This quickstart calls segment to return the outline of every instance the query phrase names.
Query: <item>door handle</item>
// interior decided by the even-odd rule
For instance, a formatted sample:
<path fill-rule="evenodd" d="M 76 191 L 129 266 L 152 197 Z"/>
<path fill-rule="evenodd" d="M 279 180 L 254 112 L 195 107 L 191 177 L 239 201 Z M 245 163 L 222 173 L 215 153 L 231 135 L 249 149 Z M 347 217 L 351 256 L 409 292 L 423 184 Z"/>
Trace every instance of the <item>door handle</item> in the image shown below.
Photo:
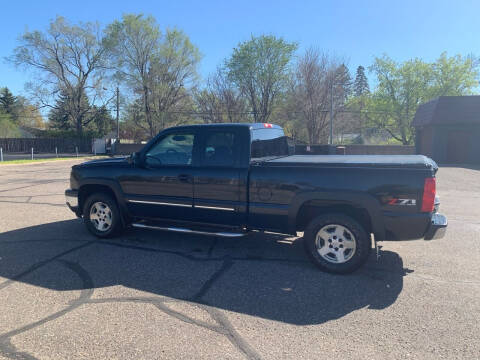
<path fill-rule="evenodd" d="M 191 176 L 186 174 L 182 174 L 178 176 L 178 179 L 183 182 L 188 182 L 190 180 Z"/>

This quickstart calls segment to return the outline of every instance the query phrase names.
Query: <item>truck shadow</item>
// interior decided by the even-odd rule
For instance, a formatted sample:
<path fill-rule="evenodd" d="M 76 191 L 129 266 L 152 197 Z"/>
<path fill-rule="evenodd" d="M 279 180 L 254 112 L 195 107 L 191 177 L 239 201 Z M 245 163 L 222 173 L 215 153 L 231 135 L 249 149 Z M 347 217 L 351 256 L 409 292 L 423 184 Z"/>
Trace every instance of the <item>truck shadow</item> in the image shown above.
<path fill-rule="evenodd" d="M 132 299 L 151 298 L 175 299 L 272 320 L 298 325 L 318 324 L 342 317 L 360 308 L 385 309 L 395 302 L 403 287 L 403 277 L 412 271 L 404 268 L 402 260 L 397 254 L 389 251 L 382 251 L 380 261 L 375 260 L 374 252 L 365 266 L 353 274 L 342 276 L 328 274 L 318 271 L 304 256 L 302 240 L 273 234 L 253 234 L 241 240 L 225 239 L 149 231 L 129 231 L 119 239 L 105 241 L 96 239 L 88 234 L 79 220 L 67 220 L 0 233 L 0 278 L 0 292 L 8 292 L 8 287 L 16 282 L 20 282 L 56 291 L 70 291 L 88 288 L 94 290 L 94 298 L 121 301 Z"/>

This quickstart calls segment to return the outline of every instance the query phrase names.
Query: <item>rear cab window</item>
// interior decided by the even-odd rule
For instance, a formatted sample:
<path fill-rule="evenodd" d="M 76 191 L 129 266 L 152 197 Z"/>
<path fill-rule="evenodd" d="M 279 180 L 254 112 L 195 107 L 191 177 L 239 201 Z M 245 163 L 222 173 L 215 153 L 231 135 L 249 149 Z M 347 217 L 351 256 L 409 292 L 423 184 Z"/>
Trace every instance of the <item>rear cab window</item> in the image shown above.
<path fill-rule="evenodd" d="M 276 125 L 270 124 L 253 124 L 250 129 L 251 143 L 251 158 L 254 159 L 273 157 L 287 156 L 293 153 L 288 137 L 286 137 L 282 128 Z"/>

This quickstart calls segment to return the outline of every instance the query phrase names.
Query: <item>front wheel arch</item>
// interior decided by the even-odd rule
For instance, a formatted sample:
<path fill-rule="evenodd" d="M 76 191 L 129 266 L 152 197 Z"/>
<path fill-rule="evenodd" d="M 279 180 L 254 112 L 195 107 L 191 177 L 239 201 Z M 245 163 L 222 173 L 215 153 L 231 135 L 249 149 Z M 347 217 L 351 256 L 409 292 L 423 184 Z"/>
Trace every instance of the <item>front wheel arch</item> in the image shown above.
<path fill-rule="evenodd" d="M 79 202 L 79 209 L 80 215 L 84 215 L 83 212 L 84 201 L 92 194 L 97 193 L 104 193 L 108 195 L 114 199 L 117 205 L 120 212 L 121 218 L 122 223 L 125 228 L 130 222 L 130 216 L 126 207 L 125 203 L 122 199 L 123 193 L 121 193 L 119 189 L 114 186 L 116 184 L 108 182 L 97 181 L 93 182 L 89 182 L 82 184 L 79 188 L 78 198 Z"/>
<path fill-rule="evenodd" d="M 113 237 L 120 233 L 124 227 L 120 210 L 115 199 L 111 196 L 103 192 L 96 192 L 91 194 L 84 200 L 83 209 L 83 221 L 88 231 L 92 234 L 100 238 L 108 238 Z M 95 228 L 93 221 L 89 220 L 92 213 L 91 209 L 100 203 L 106 205 L 110 213 L 111 227 L 106 231 L 101 231 Z"/>

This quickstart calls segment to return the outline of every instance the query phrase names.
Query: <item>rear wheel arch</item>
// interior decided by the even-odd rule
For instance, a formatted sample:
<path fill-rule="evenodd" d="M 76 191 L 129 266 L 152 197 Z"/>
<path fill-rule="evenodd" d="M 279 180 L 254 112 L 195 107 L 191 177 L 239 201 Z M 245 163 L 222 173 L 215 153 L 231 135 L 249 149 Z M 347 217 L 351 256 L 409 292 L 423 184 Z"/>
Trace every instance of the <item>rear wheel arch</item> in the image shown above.
<path fill-rule="evenodd" d="M 315 199 L 304 202 L 298 211 L 296 218 L 296 231 L 303 231 L 313 219 L 321 215 L 332 213 L 338 213 L 347 215 L 354 219 L 363 226 L 365 230 L 369 233 L 373 232 L 372 220 L 368 211 L 360 205 L 354 203 L 342 201 L 322 200 L 317 200 Z"/>
<path fill-rule="evenodd" d="M 379 202 L 374 197 L 367 193 L 357 192 L 338 192 L 315 192 L 299 194 L 293 200 L 289 210 L 288 220 L 290 233 L 294 233 L 298 231 L 302 231 L 307 227 L 309 222 L 317 216 L 331 212 L 342 213 L 351 217 L 364 226 L 366 231 L 374 234 L 378 241 L 385 239 L 385 229 L 383 219 L 383 215 L 381 211 Z"/>

